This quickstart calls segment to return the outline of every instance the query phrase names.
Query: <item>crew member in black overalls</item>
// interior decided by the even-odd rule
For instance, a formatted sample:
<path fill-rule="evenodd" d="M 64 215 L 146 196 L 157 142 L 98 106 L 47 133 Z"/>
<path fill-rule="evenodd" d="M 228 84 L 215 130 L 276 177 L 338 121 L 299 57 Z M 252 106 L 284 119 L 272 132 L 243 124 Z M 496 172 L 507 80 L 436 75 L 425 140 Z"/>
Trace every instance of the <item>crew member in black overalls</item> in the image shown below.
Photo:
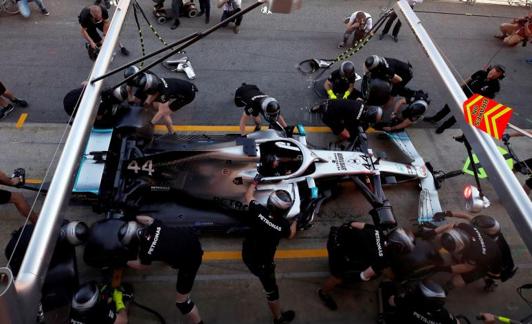
<path fill-rule="evenodd" d="M 422 118 L 427 109 L 429 104 L 428 95 L 421 91 L 417 91 L 415 96 L 412 98 L 402 98 L 396 101 L 394 109 L 390 116 L 389 120 L 376 125 L 375 128 L 381 129 L 388 132 L 401 131 L 411 126 Z"/>
<path fill-rule="evenodd" d="M 161 261 L 178 270 L 176 289 L 176 306 L 189 322 L 194 324 L 203 323 L 197 307 L 190 298 L 190 293 L 198 270 L 201 264 L 203 252 L 199 239 L 191 229 L 185 228 L 174 228 L 166 226 L 159 220 L 155 220 L 148 216 L 137 216 L 138 223 L 133 221 L 127 223 L 121 230 L 119 235 L 124 245 L 135 244 L 139 245 L 138 259 L 133 261 L 128 261 L 128 266 L 142 271 L 154 261 Z M 147 226 L 139 229 L 139 223 Z"/>
<path fill-rule="evenodd" d="M 375 106 L 367 106 L 360 100 L 354 100 L 339 99 L 335 100 L 328 100 L 321 104 L 319 109 L 322 113 L 322 120 L 327 126 L 331 128 L 332 132 L 343 140 L 348 140 L 358 135 L 358 127 L 360 126 L 365 130 L 371 125 L 380 121 L 382 117 L 382 108 Z"/>
<path fill-rule="evenodd" d="M 428 323 L 435 324 L 456 324 L 460 323 L 445 307 L 446 294 L 441 286 L 434 282 L 429 280 L 420 281 L 408 287 L 401 287 L 396 290 L 391 282 L 382 282 L 380 288 L 381 302 L 384 308 L 383 319 L 386 324 L 401 324 L 405 323 L 414 324 L 424 324 Z"/>
<path fill-rule="evenodd" d="M 152 119 L 150 123 L 154 124 L 162 119 L 169 133 L 173 134 L 173 128 L 172 113 L 180 109 L 194 100 L 195 96 L 198 91 L 197 87 L 192 83 L 185 80 L 173 78 L 160 78 L 152 73 L 144 73 L 138 80 L 134 86 L 141 92 L 148 96 L 144 101 L 144 107 L 152 107 L 158 111 Z"/>
<path fill-rule="evenodd" d="M 350 61 L 345 61 L 341 64 L 340 68 L 332 72 L 328 79 L 327 79 L 323 85 L 323 87 L 327 94 L 330 99 L 355 99 L 361 97 L 361 93 L 355 89 L 356 74 L 354 64 Z"/>
<path fill-rule="evenodd" d="M 329 257 L 329 267 L 331 275 L 324 283 L 318 294 L 325 306 L 331 310 L 336 310 L 338 306 L 330 294 L 336 286 L 345 281 L 364 282 L 379 276 L 385 268 L 389 267 L 393 257 L 411 252 L 414 247 L 414 236 L 401 228 L 396 228 L 387 236 L 379 229 L 373 225 L 360 222 L 348 222 L 339 227 L 332 227 L 327 242 L 327 249 Z"/>
<path fill-rule="evenodd" d="M 499 81 L 505 77 L 505 68 L 501 65 L 495 65 L 484 70 L 480 70 L 471 75 L 471 77 L 461 86 L 464 93 L 468 98 L 476 94 L 493 99 L 495 97 L 496 93 L 500 91 L 500 85 Z M 436 123 L 443 119 L 446 115 L 450 113 L 450 108 L 446 103 L 443 108 L 434 115 L 423 119 L 428 122 Z M 453 115 L 452 117 L 444 121 L 436 130 L 436 134 L 441 134 L 456 123 L 456 120 Z"/>
<path fill-rule="evenodd" d="M 280 112 L 280 106 L 277 100 L 265 94 L 255 85 L 243 83 L 235 92 L 234 102 L 237 107 L 244 107 L 244 111 L 240 119 L 240 129 L 241 135 L 245 135 L 246 133 L 245 127 L 248 120 L 253 117 L 255 125 L 254 131 L 259 131 L 261 120 L 260 115 L 264 116 L 270 125 L 273 125 L 277 123 L 289 133 L 288 126 L 284 118 Z"/>
<path fill-rule="evenodd" d="M 297 220 L 290 224 L 286 217 L 293 204 L 293 200 L 288 192 L 284 190 L 278 190 L 271 193 L 268 199 L 267 207 L 260 204 L 255 200 L 254 193 L 258 182 L 253 182 L 249 187 L 245 195 L 245 200 L 249 207 L 249 211 L 248 215 L 251 228 L 244 239 L 242 251 L 242 257 L 245 264 L 254 275 L 258 277 L 262 284 L 265 291 L 269 307 L 274 319 L 274 324 L 289 323 L 295 318 L 295 312 L 290 310 L 283 312 L 279 300 L 279 291 L 276 282 L 274 256 L 281 237 L 291 239 L 295 236 L 297 227 Z"/>
<path fill-rule="evenodd" d="M 413 70 L 410 63 L 401 61 L 397 59 L 383 57 L 376 55 L 372 55 L 365 59 L 365 67 L 367 71 L 364 77 L 363 84 L 363 88 L 362 92 L 364 93 L 365 85 L 371 80 L 375 78 L 391 82 L 392 86 L 391 96 L 399 95 L 408 98 L 412 97 L 414 95 L 414 91 L 406 87 L 406 86 L 413 77 Z"/>

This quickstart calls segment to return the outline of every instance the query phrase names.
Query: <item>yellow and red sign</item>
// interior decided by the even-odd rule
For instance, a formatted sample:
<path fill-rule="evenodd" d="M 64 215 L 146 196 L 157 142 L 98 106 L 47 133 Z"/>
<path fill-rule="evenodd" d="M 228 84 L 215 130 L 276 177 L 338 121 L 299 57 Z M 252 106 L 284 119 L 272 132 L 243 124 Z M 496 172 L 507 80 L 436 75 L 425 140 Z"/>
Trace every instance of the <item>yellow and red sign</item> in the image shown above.
<path fill-rule="evenodd" d="M 501 104 L 491 99 L 485 97 L 478 94 L 475 94 L 464 102 L 463 107 L 466 122 L 487 133 L 493 137 L 500 140 L 510 120 L 512 113 L 512 109 Z"/>

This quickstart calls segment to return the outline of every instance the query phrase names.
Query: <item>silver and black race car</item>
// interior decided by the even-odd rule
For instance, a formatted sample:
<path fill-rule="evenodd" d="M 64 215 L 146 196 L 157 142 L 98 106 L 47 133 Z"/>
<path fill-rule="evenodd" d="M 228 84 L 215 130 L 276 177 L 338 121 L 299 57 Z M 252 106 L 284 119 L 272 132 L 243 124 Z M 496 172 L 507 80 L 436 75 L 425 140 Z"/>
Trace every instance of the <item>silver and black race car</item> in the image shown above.
<path fill-rule="evenodd" d="M 141 108 L 134 107 L 111 129 L 93 129 L 74 187 L 74 192 L 84 197 L 92 197 L 98 210 L 135 214 L 147 212 L 171 224 L 192 226 L 200 228 L 228 230 L 238 228 L 246 223 L 246 205 L 244 201 L 244 194 L 250 183 L 258 179 L 256 199 L 265 205 L 270 193 L 283 188 L 290 193 L 295 203 L 288 214 L 288 218 L 298 218 L 304 226 L 310 226 L 318 212 L 323 201 L 329 197 L 329 189 L 341 180 L 354 181 L 373 205 L 378 223 L 396 223 L 381 186 L 384 181 L 399 183 L 406 180 L 420 180 L 422 187 L 426 180 L 433 184 L 432 176 L 424 164 L 412 157 L 413 163 L 397 163 L 376 157 L 364 142 L 365 134 L 361 132 L 351 150 L 330 150 L 310 148 L 307 144 L 304 128 L 300 126 L 294 136 L 288 137 L 283 133 L 272 129 L 253 133 L 243 137 L 239 135 L 154 135 L 149 123 Z M 425 202 L 420 204 L 420 217 L 431 217 L 440 205 L 423 198 Z M 368 187 L 363 179 L 370 179 L 374 185 Z M 400 143 L 402 138 L 394 138 L 395 142 Z"/>

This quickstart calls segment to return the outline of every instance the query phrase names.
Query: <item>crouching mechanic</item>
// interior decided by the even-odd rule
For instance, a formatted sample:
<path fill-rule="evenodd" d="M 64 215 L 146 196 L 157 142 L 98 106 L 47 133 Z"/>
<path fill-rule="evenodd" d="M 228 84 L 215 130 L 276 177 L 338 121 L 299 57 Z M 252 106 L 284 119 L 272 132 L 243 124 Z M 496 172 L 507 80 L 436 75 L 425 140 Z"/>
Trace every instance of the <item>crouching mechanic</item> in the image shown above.
<path fill-rule="evenodd" d="M 286 218 L 287 213 L 291 208 L 293 204 L 292 198 L 286 190 L 278 190 L 272 193 L 268 198 L 267 207 L 261 205 L 255 201 L 254 193 L 258 182 L 254 181 L 249 187 L 245 194 L 245 200 L 249 207 L 250 223 L 251 228 L 245 238 L 243 244 L 242 253 L 243 261 L 252 273 L 258 277 L 261 282 L 266 293 L 269 308 L 274 318 L 274 323 L 278 324 L 291 322 L 295 317 L 295 312 L 291 310 L 286 311 L 282 311 L 279 299 L 279 291 L 276 282 L 274 256 L 281 237 L 291 239 L 295 236 L 297 228 L 297 220 L 290 224 Z"/>
<path fill-rule="evenodd" d="M 332 72 L 328 79 L 325 82 L 323 86 L 327 94 L 329 99 L 336 99 L 340 98 L 345 99 L 354 99 L 362 97 L 361 93 L 355 89 L 356 73 L 354 64 L 350 61 L 345 61 L 341 64 L 340 68 Z"/>
<path fill-rule="evenodd" d="M 241 135 L 245 135 L 246 133 L 245 129 L 247 121 L 252 117 L 253 117 L 255 125 L 254 131 L 259 131 L 261 120 L 260 115 L 264 116 L 265 120 L 272 126 L 278 123 L 287 133 L 291 132 L 284 118 L 280 113 L 280 106 L 277 100 L 265 94 L 255 85 L 243 83 L 236 91 L 234 99 L 235 105 L 239 107 L 244 107 L 244 111 L 240 119 L 240 129 Z"/>
<path fill-rule="evenodd" d="M 413 70 L 410 63 L 401 61 L 393 58 L 387 58 L 376 55 L 373 55 L 366 58 L 365 63 L 365 68 L 367 72 L 364 77 L 368 81 L 376 78 L 379 79 L 391 82 L 393 86 L 391 94 L 393 96 L 399 95 L 405 97 L 409 97 L 413 96 L 413 91 L 405 86 L 407 85 L 413 77 Z M 363 79 L 363 84 L 367 83 Z"/>
<path fill-rule="evenodd" d="M 470 224 L 464 223 L 448 224 L 442 225 L 431 231 L 432 236 L 439 235 L 439 240 L 442 247 L 450 253 L 454 260 L 454 264 L 447 266 L 436 266 L 433 271 L 450 272 L 453 276 L 446 286 L 446 290 L 455 287 L 463 287 L 467 284 L 487 276 L 494 277 L 500 277 L 502 269 L 502 259 L 500 249 L 495 241 L 486 235 L 479 229 Z"/>
<path fill-rule="evenodd" d="M 390 120 L 379 125 L 375 128 L 382 128 L 385 132 L 401 131 L 411 126 L 422 118 L 427 109 L 429 104 L 428 95 L 421 91 L 418 91 L 413 98 L 402 98 L 396 101 L 394 109 L 390 116 Z"/>
<path fill-rule="evenodd" d="M 393 257 L 411 252 L 414 247 L 414 236 L 401 228 L 396 228 L 386 236 L 383 232 L 373 225 L 360 222 L 344 223 L 340 228 L 332 226 L 327 243 L 327 248 L 329 256 L 329 267 L 331 275 L 318 291 L 318 295 L 326 307 L 332 310 L 336 310 L 338 306 L 330 294 L 336 286 L 346 281 L 364 282 L 379 276 L 384 269 L 389 267 Z"/>
<path fill-rule="evenodd" d="M 336 100 L 328 100 L 321 104 L 319 109 L 322 113 L 322 120 L 327 126 L 331 128 L 332 132 L 343 140 L 348 140 L 357 136 L 359 126 L 366 130 L 369 126 L 381 121 L 382 117 L 382 108 L 375 106 L 368 106 L 359 100 L 349 100 L 340 99 Z"/>
<path fill-rule="evenodd" d="M 146 269 L 153 261 L 161 261 L 178 270 L 176 289 L 176 306 L 189 322 L 193 324 L 203 323 L 197 307 L 190 298 L 190 293 L 198 270 L 201 264 L 203 252 L 199 239 L 191 229 L 183 228 L 173 228 L 166 226 L 159 220 L 155 220 L 148 216 L 136 216 L 137 222 L 133 221 L 128 222 L 121 230 L 119 234 L 122 242 L 127 245 L 133 243 L 138 240 L 139 248 L 138 259 L 133 261 L 128 261 L 128 266 L 135 269 L 140 270 Z M 139 229 L 139 223 L 146 226 Z"/>
<path fill-rule="evenodd" d="M 148 95 L 144 102 L 144 107 L 152 107 L 158 111 L 152 119 L 150 123 L 154 124 L 162 119 L 169 133 L 173 135 L 173 123 L 171 114 L 177 111 L 194 100 L 198 88 L 192 83 L 184 80 L 173 78 L 160 78 L 151 73 L 144 73 L 138 80 L 135 85 L 141 93 Z"/>
<path fill-rule="evenodd" d="M 385 324 L 400 324 L 404 323 L 415 324 L 424 324 L 428 323 L 437 324 L 455 324 L 460 323 L 445 307 L 446 294 L 440 285 L 430 280 L 426 280 L 417 282 L 413 285 L 399 289 L 395 289 L 394 284 L 390 282 L 382 282 L 379 288 L 379 293 L 384 312 L 382 315 Z"/>

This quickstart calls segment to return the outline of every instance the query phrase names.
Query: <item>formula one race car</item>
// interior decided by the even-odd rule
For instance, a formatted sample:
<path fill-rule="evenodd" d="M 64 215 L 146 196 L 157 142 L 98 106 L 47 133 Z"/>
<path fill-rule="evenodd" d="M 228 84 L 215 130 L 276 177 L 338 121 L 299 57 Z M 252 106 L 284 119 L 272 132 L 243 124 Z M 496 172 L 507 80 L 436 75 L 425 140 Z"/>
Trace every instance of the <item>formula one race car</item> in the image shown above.
<path fill-rule="evenodd" d="M 365 145 L 357 145 L 353 151 L 337 151 L 314 149 L 308 147 L 303 127 L 299 127 L 298 135 L 290 138 L 275 130 L 255 132 L 244 137 L 237 135 L 199 135 L 188 136 L 166 135 L 154 135 L 149 123 L 149 116 L 139 107 L 131 107 L 129 112 L 117 122 L 113 129 L 93 130 L 76 179 L 74 192 L 85 198 L 92 198 L 97 211 L 109 211 L 132 215 L 144 212 L 165 220 L 168 224 L 194 226 L 199 228 L 229 230 L 238 228 L 245 224 L 246 206 L 243 195 L 253 179 L 260 179 L 256 194 L 257 201 L 264 204 L 272 191 L 283 189 L 289 192 L 295 204 L 288 213 L 289 218 L 297 217 L 303 226 L 310 226 L 323 201 L 330 196 L 326 193 L 341 180 L 355 181 L 375 209 L 374 217 L 379 224 L 394 226 L 395 220 L 382 190 L 381 183 L 398 183 L 405 180 L 433 179 L 424 164 L 417 165 L 392 162 L 376 157 Z M 364 143 L 365 133 L 361 132 L 358 143 Z M 371 179 L 374 183 L 368 188 L 364 179 Z M 433 210 L 423 212 L 432 216 Z"/>

